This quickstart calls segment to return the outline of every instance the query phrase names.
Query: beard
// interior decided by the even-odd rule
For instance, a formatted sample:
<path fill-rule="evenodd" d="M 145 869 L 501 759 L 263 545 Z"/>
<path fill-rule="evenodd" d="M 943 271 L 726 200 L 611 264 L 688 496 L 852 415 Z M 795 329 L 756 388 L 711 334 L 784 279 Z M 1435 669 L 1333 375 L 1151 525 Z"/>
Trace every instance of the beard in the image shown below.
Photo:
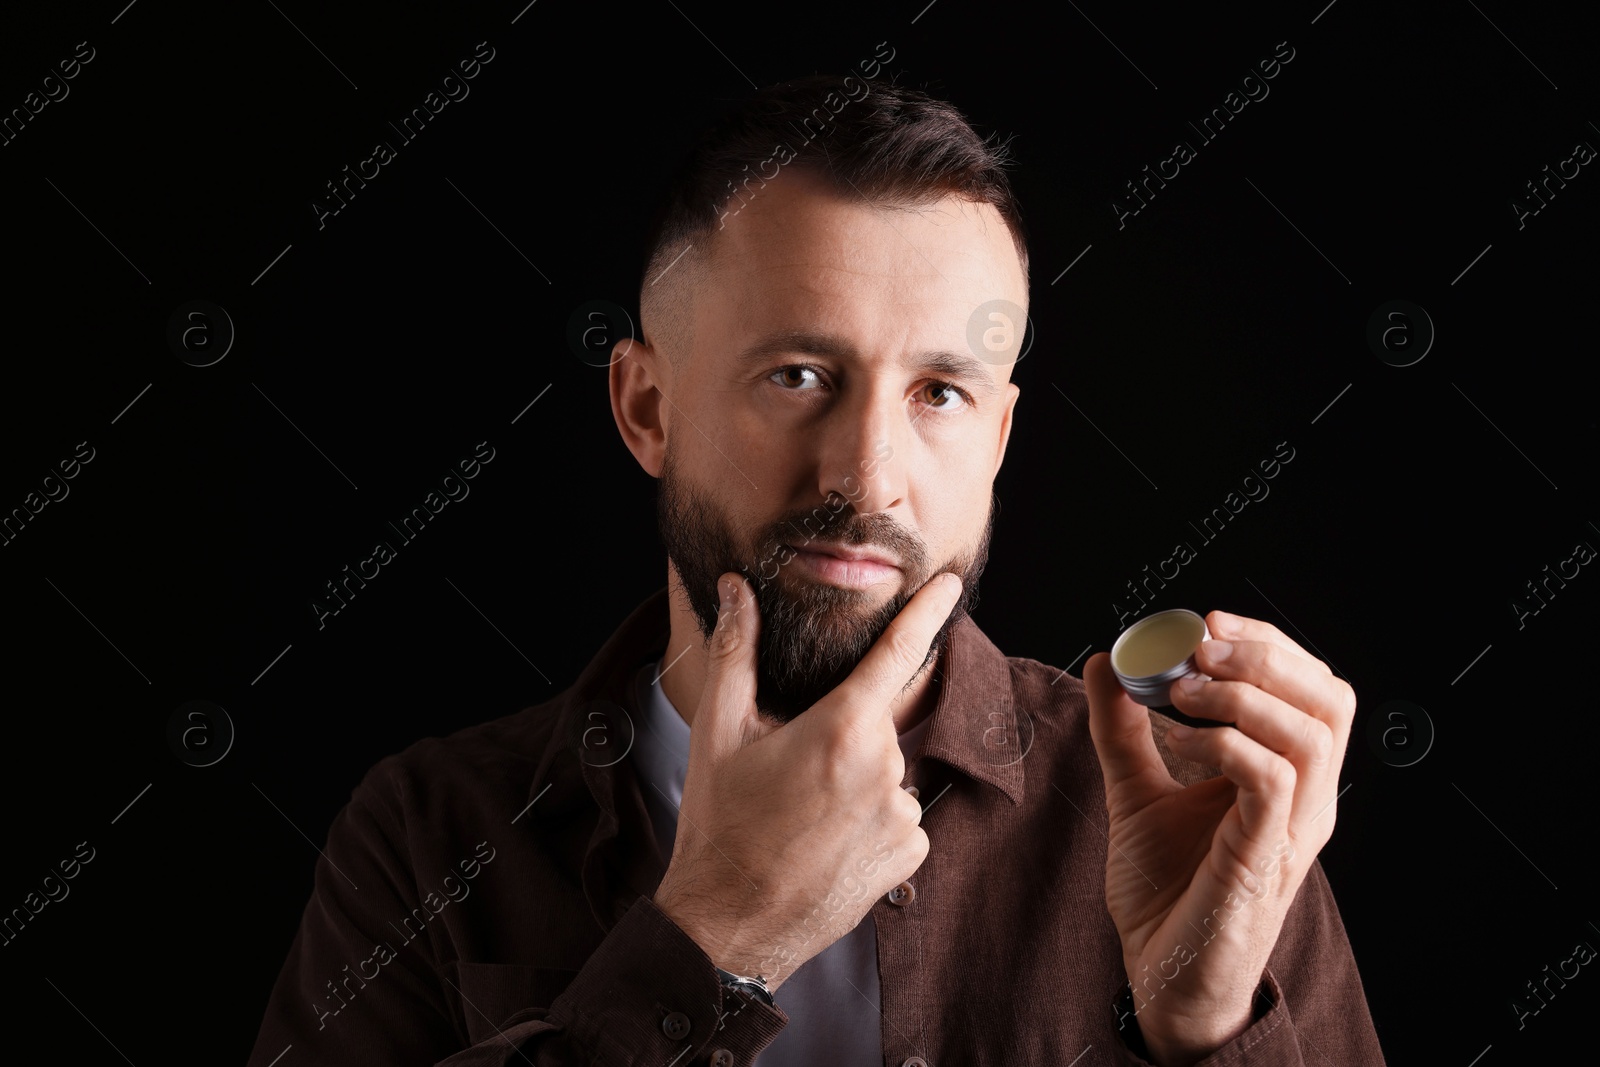
<path fill-rule="evenodd" d="M 760 716 L 779 725 L 788 723 L 842 684 L 918 590 L 939 573 L 951 571 L 963 580 L 958 600 L 932 640 L 923 662 L 906 685 L 907 689 L 942 652 L 953 629 L 977 602 L 978 581 L 987 559 L 995 509 L 994 494 L 977 546 L 939 565 L 930 565 L 924 542 L 885 514 L 860 515 L 843 495 L 835 493 L 822 505 L 782 517 L 747 541 L 737 535 L 715 498 L 684 483 L 676 472 L 670 445 L 663 460 L 657 507 L 659 532 L 704 638 L 709 641 L 718 620 L 717 580 L 725 572 L 741 573 L 753 589 L 760 622 L 755 703 Z M 880 547 L 897 559 L 903 577 L 900 589 L 881 607 L 872 606 L 878 590 L 834 586 L 788 562 L 787 546 L 803 550 L 811 542 Z"/>

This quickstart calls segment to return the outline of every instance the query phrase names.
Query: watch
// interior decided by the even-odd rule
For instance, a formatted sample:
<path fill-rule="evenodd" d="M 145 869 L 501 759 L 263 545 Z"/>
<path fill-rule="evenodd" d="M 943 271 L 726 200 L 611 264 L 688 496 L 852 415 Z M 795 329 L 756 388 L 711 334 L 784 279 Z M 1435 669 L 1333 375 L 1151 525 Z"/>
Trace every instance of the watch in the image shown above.
<path fill-rule="evenodd" d="M 739 976 L 718 967 L 716 970 L 722 986 L 727 989 L 743 992 L 761 1001 L 769 1006 L 775 1006 L 773 996 L 760 975 L 751 978 Z"/>

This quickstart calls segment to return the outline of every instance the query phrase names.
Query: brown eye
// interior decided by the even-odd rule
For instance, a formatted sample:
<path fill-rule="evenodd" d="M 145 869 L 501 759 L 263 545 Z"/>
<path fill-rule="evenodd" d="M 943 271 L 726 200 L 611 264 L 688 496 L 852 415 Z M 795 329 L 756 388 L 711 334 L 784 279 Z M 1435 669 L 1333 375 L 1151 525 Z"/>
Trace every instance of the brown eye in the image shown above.
<path fill-rule="evenodd" d="M 970 397 L 963 391 L 952 384 L 944 382 L 931 382 L 923 388 L 929 399 L 930 406 L 939 411 L 953 411 L 960 410 L 970 402 Z"/>
<path fill-rule="evenodd" d="M 814 388 L 821 383 L 814 368 L 804 365 L 793 365 L 781 368 L 769 376 L 769 380 L 776 379 L 779 384 L 786 386 L 795 386 L 789 391 L 804 391 L 808 388 Z M 805 375 L 810 375 L 811 380 L 814 384 L 807 386 Z"/>

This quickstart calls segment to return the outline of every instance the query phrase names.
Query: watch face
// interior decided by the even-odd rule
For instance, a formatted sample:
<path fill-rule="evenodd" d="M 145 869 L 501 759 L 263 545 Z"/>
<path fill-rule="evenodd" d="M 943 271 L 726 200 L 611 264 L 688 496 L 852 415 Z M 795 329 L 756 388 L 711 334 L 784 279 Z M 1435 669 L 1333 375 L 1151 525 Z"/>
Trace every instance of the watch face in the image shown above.
<path fill-rule="evenodd" d="M 772 996 L 763 983 L 757 980 L 738 976 L 727 975 L 722 982 L 727 988 L 734 990 L 752 999 L 758 999 L 769 1005 L 774 1004 Z"/>

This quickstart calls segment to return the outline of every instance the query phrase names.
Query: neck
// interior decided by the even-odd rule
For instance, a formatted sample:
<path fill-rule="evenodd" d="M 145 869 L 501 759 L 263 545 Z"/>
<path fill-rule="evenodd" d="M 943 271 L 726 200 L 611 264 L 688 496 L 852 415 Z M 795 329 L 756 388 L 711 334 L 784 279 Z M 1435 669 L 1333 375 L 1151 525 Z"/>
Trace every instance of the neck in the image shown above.
<path fill-rule="evenodd" d="M 658 680 L 667 699 L 692 729 L 696 710 L 700 704 L 707 674 L 708 655 L 705 640 L 698 628 L 697 621 L 675 571 L 668 562 L 668 601 L 670 608 L 670 638 L 659 669 L 666 671 Z M 937 701 L 938 691 L 932 684 L 933 671 L 931 666 L 919 672 L 908 687 L 894 698 L 888 706 L 897 734 L 904 734 L 930 716 Z"/>

